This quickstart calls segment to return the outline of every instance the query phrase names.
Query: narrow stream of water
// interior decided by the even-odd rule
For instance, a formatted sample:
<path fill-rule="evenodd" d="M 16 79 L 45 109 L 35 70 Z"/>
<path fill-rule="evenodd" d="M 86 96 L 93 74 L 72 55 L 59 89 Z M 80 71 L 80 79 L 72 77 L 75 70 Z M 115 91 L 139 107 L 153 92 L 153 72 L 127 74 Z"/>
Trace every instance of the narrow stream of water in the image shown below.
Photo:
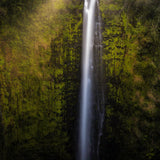
<path fill-rule="evenodd" d="M 93 134 L 91 129 L 94 125 L 93 124 L 94 115 L 93 108 L 95 102 L 97 103 L 96 105 L 98 109 L 96 110 L 99 112 L 97 116 L 98 116 L 99 121 L 97 125 L 98 126 L 97 141 L 96 145 L 97 150 L 96 152 L 98 158 L 99 152 L 100 139 L 102 132 L 102 127 L 103 123 L 104 115 L 101 103 L 102 103 L 104 97 L 103 96 L 103 91 L 100 86 L 95 87 L 95 82 L 101 82 L 101 77 L 100 80 L 96 80 L 95 76 L 99 76 L 101 75 L 102 66 L 101 68 L 100 66 L 102 55 L 102 47 L 101 22 L 99 9 L 97 8 L 99 5 L 98 0 L 85 0 L 84 4 L 83 19 L 83 40 L 82 61 L 82 70 L 81 91 L 80 118 L 79 139 L 79 150 L 78 159 L 81 160 L 89 160 L 91 159 L 92 149 L 94 144 L 95 143 L 91 142 L 91 138 Z M 99 56 L 98 61 L 95 60 L 95 54 Z M 96 73 L 98 75 L 95 75 L 95 70 L 97 70 Z M 98 65 L 98 69 L 94 68 Z M 95 90 L 98 93 L 94 93 Z M 98 98 L 99 94 L 101 96 Z M 94 99 L 96 98 L 97 100 Z M 93 141 L 94 137 L 92 140 Z"/>

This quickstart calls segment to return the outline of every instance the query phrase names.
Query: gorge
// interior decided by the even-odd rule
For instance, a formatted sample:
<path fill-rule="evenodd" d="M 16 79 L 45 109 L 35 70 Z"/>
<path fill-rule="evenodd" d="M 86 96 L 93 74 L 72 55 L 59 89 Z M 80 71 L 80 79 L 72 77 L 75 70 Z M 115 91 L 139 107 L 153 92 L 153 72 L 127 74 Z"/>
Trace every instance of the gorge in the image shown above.
<path fill-rule="evenodd" d="M 160 0 L 38 0 L 0 0 L 0 160 L 160 160 L 160 62 Z"/>

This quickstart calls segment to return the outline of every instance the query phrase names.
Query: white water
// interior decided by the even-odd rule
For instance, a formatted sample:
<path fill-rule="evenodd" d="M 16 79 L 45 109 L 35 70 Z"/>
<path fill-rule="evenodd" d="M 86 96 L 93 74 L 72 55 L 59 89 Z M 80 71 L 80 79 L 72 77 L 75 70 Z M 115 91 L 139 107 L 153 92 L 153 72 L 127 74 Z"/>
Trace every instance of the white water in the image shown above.
<path fill-rule="evenodd" d="M 91 96 L 93 80 L 92 76 L 93 68 L 93 56 L 94 36 L 94 30 L 95 12 L 96 0 L 85 0 L 84 4 L 83 23 L 83 55 L 82 62 L 82 75 L 81 94 L 81 106 L 80 129 L 79 146 L 80 144 L 79 151 L 79 159 L 82 160 L 88 160 L 90 159 L 91 149 L 91 140 L 90 136 L 91 126 L 91 121 L 92 103 Z"/>

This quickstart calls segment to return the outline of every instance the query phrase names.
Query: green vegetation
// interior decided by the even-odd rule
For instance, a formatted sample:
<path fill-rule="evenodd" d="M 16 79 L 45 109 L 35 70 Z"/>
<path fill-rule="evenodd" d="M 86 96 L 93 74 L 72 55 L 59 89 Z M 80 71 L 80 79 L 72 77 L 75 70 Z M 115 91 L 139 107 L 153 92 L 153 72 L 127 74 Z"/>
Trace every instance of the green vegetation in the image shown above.
<path fill-rule="evenodd" d="M 74 153 L 74 149 L 69 142 L 73 142 L 73 138 L 76 114 L 76 107 L 78 99 L 80 58 L 81 49 L 82 11 L 82 7 L 79 2 L 59 0 L 25 1 L 17 0 L 12 3 L 9 0 L 0 2 L 1 27 L 0 31 L 0 111 L 0 160 L 10 160 L 15 159 L 27 160 L 31 159 L 35 160 L 49 159 L 62 160 L 73 159 Z"/>
<path fill-rule="evenodd" d="M 159 85 L 159 69 L 160 71 L 159 60 L 160 45 L 159 40 L 159 29 L 160 25 L 158 17 L 160 16 L 159 9 L 160 11 L 159 2 L 158 0 L 151 1 L 143 0 L 145 1 L 136 0 L 138 1 L 126 0 L 109 0 L 111 1 L 101 0 L 101 9 L 103 22 L 104 52 L 103 58 L 105 63 L 106 73 L 106 98 L 107 102 L 106 109 L 106 118 L 101 155 L 101 159 L 124 160 L 136 160 L 134 159 L 143 160 L 155 160 L 160 158 L 160 150 L 159 131 L 158 127 L 159 121 L 159 107 L 160 91 L 158 87 Z"/>

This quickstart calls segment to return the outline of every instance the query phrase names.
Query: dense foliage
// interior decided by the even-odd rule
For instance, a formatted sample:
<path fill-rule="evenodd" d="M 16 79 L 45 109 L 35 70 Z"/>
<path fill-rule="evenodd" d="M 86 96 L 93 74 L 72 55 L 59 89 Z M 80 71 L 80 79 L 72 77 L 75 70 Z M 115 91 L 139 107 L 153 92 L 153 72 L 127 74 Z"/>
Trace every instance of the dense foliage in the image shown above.
<path fill-rule="evenodd" d="M 70 160 L 75 158 L 77 143 L 76 137 L 77 127 L 80 80 L 81 77 L 80 72 L 82 34 L 82 14 L 83 4 L 81 0 L 0 0 L 0 160 Z M 100 160 L 160 160 L 160 107 L 160 65 L 159 61 L 160 57 L 160 0 L 100 0 L 100 6 L 103 26 L 102 30 L 103 34 L 103 60 L 105 64 L 105 93 L 106 111 L 103 132 L 100 149 Z"/>
<path fill-rule="evenodd" d="M 46 1 L 25 1 L 17 0 L 12 2 L 10 0 L 0 2 L 1 29 L 0 34 L 0 93 L 0 160 L 24 159 L 29 160 L 56 159 L 73 159 L 74 155 L 74 147 L 70 144 L 74 143 L 73 135 L 75 131 L 75 122 L 79 89 L 81 41 L 82 19 L 82 5 L 77 1 L 54 1 L 50 0 Z"/>
<path fill-rule="evenodd" d="M 107 102 L 106 109 L 106 117 L 103 140 L 101 155 L 101 159 L 124 160 L 130 159 L 131 160 L 139 159 L 137 160 L 156 160 L 160 158 L 159 126 L 159 111 L 160 93 L 159 86 L 160 82 L 159 75 L 160 68 L 159 63 L 160 47 L 159 38 L 160 25 L 159 20 L 160 12 L 160 2 L 157 0 L 150 1 L 150 0 L 135 1 L 129 0 L 109 0 L 111 1 L 101 0 L 101 9 L 103 21 L 104 57 L 106 72 L 106 98 Z"/>

